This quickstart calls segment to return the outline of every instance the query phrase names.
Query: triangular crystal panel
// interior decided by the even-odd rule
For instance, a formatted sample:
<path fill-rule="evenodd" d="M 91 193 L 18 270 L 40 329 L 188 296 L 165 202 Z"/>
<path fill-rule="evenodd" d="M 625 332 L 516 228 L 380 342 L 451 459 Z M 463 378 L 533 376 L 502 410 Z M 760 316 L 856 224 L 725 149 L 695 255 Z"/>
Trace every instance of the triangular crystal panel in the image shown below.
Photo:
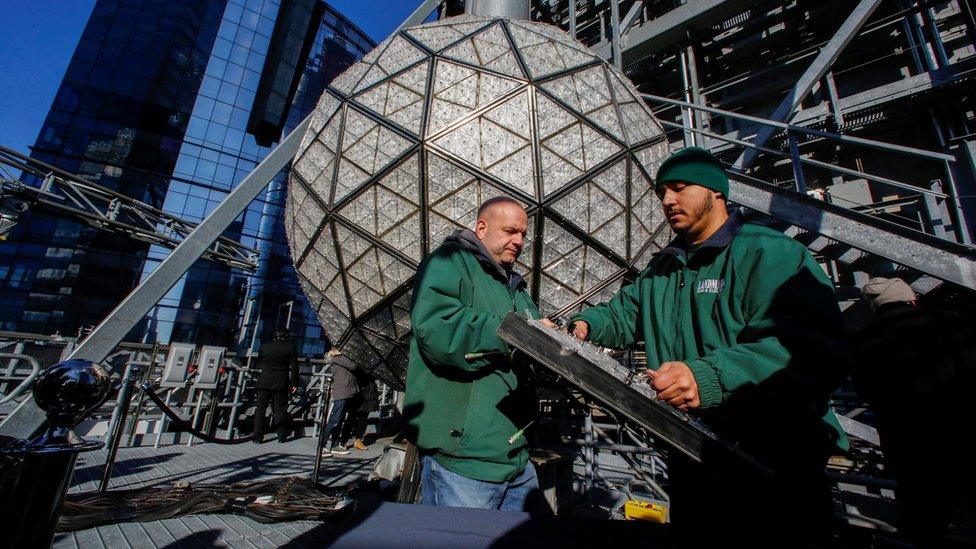
<path fill-rule="evenodd" d="M 579 114 L 587 118 L 605 132 L 623 142 L 625 139 L 604 69 L 602 66 L 595 66 L 576 73 L 572 73 L 542 84 L 541 87 L 561 100 L 572 108 Z"/>
<path fill-rule="evenodd" d="M 342 146 L 343 150 L 335 190 L 334 202 L 338 202 L 377 172 L 383 169 L 413 145 L 410 141 L 384 126 L 378 124 L 354 109 L 349 108 L 347 112 Z"/>
<path fill-rule="evenodd" d="M 539 33 L 536 29 L 521 25 L 511 24 L 510 29 L 520 53 L 526 64 L 533 78 L 538 79 L 560 71 L 572 69 L 596 61 L 596 57 L 592 54 L 552 39 Z"/>
<path fill-rule="evenodd" d="M 405 31 L 409 35 L 436 53 L 445 47 L 473 33 L 491 23 L 491 19 L 485 19 L 467 22 L 461 22 L 451 23 L 455 18 L 448 19 L 425 25 L 414 27 Z"/>
<path fill-rule="evenodd" d="M 412 68 L 389 81 L 365 91 L 353 98 L 356 102 L 406 129 L 415 135 L 419 137 L 423 116 L 424 98 L 426 91 L 426 84 L 429 71 L 429 63 L 422 63 Z"/>
<path fill-rule="evenodd" d="M 392 75 L 425 58 L 427 54 L 415 46 L 408 40 L 397 34 L 388 47 L 373 65 L 354 89 L 354 92 L 358 92 Z"/>
<path fill-rule="evenodd" d="M 446 57 L 460 61 L 473 64 L 517 78 L 527 78 L 519 65 L 508 38 L 505 34 L 500 23 L 496 23 L 463 41 L 445 50 L 442 54 Z"/>
<path fill-rule="evenodd" d="M 325 213 L 316 200 L 310 196 L 303 183 L 295 179 L 289 186 L 287 202 L 292 212 L 291 217 L 286 218 L 292 222 L 291 227 L 286 222 L 287 235 L 293 251 L 298 258 L 304 252 L 322 221 Z"/>
<path fill-rule="evenodd" d="M 618 105 L 629 144 L 631 145 L 658 138 L 664 134 L 663 129 L 653 116 L 643 100 L 639 99 L 631 90 L 632 85 L 627 81 L 626 77 L 614 70 L 610 70 L 610 82 Z"/>
<path fill-rule="evenodd" d="M 449 61 L 437 60 L 433 89 L 434 94 L 428 126 L 428 135 L 436 133 L 465 115 L 478 108 L 494 101 L 518 87 L 520 82 L 482 72 Z"/>

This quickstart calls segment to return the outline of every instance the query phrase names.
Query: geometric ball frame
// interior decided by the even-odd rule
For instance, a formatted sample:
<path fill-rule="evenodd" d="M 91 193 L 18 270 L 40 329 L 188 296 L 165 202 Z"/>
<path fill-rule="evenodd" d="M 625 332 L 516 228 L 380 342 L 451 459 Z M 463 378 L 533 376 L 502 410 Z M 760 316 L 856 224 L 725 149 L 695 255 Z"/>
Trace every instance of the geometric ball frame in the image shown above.
<path fill-rule="evenodd" d="M 320 321 L 333 340 L 342 342 L 344 352 L 394 388 L 402 388 L 406 373 L 411 282 L 422 259 L 456 228 L 472 228 L 478 205 L 488 197 L 510 195 L 523 203 L 529 215 L 529 234 L 518 266 L 543 314 L 564 313 L 608 299 L 619 288 L 624 274 L 644 266 L 670 235 L 653 190 L 653 178 L 668 149 L 663 130 L 625 76 L 561 30 L 541 23 L 463 15 L 399 31 L 334 80 L 322 95 L 290 173 L 286 205 L 286 231 L 298 277 Z"/>

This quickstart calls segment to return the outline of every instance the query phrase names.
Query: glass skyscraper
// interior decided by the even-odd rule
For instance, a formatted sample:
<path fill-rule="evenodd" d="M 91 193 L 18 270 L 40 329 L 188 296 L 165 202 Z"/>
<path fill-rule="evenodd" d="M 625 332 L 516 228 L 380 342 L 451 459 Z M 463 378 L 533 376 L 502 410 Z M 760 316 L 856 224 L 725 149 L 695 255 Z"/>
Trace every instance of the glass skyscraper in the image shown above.
<path fill-rule="evenodd" d="M 275 143 L 311 111 L 326 84 L 376 45 L 373 41 L 335 10 L 319 0 L 98 0 L 32 151 L 32 156 L 192 222 L 199 222 L 262 160 Z M 270 331 L 287 323 L 307 356 L 323 353 L 327 339 L 299 287 L 290 261 L 282 221 L 285 176 L 280 174 L 224 234 L 260 252 L 256 273 L 201 258 L 126 339 L 145 341 L 183 341 L 245 349 L 252 339 L 263 340 Z M 100 321 L 168 254 L 168 250 L 68 220 L 37 213 L 25 216 L 0 248 L 0 330 L 71 335 Z"/>

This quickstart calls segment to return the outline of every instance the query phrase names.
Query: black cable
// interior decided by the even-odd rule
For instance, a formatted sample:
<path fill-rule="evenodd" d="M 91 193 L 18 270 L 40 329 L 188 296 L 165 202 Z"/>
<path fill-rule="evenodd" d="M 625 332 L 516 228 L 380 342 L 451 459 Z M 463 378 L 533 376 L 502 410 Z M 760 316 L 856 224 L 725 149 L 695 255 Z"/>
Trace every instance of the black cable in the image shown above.
<path fill-rule="evenodd" d="M 244 515 L 263 523 L 297 520 L 323 520 L 342 517 L 352 509 L 350 494 L 359 484 L 346 489 L 329 490 L 305 478 L 293 477 L 282 477 L 262 481 L 237 483 L 228 485 L 208 485 L 192 486 L 187 483 L 165 488 L 157 487 L 76 494 L 70 494 L 66 497 L 58 523 L 58 531 L 71 531 L 120 522 L 146 522 L 192 514 L 215 513 Z"/>
<path fill-rule="evenodd" d="M 149 384 L 144 384 L 142 387 L 145 395 L 168 417 L 175 426 L 177 431 L 186 432 L 207 442 L 228 445 L 241 444 L 256 439 L 256 434 L 234 439 L 226 439 L 213 436 L 196 429 L 174 411 L 158 396 Z M 275 422 L 267 431 L 273 431 L 285 425 L 306 412 L 310 408 L 310 403 L 306 403 L 295 413 Z"/>

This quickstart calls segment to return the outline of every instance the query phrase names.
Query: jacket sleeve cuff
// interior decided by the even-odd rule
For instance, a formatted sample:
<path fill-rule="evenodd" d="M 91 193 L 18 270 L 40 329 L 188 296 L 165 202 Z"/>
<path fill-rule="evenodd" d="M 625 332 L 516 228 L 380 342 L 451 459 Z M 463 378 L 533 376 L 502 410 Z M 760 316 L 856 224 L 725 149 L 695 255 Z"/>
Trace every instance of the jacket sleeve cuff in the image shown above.
<path fill-rule="evenodd" d="M 587 309 L 570 317 L 570 321 L 583 321 L 587 323 L 589 330 L 588 340 L 590 339 L 598 332 L 602 329 L 599 319 L 596 315 L 589 315 L 590 309 Z"/>
<path fill-rule="evenodd" d="M 700 408 L 706 408 L 713 407 L 719 404 L 723 401 L 723 394 L 717 371 L 707 361 L 700 359 L 692 359 L 685 362 L 693 373 L 698 387 L 700 403 Z"/>

